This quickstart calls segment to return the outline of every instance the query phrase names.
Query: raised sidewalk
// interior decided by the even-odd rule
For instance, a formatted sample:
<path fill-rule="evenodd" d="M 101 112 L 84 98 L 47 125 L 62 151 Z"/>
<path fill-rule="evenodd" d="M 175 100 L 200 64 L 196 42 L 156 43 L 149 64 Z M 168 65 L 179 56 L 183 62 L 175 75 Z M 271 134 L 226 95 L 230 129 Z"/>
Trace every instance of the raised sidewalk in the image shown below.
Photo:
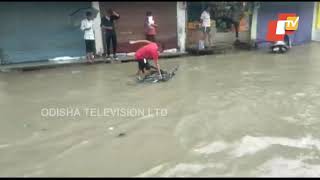
<path fill-rule="evenodd" d="M 78 64 L 86 64 L 86 60 L 84 59 L 79 59 L 81 60 L 76 60 L 56 61 L 43 61 L 26 63 L 22 63 L 6 65 L 0 65 L 0 72 L 23 71 L 34 70 L 46 68 L 53 68 L 63 66 L 68 66 Z M 162 53 L 160 54 L 160 58 L 170 58 L 182 56 L 187 55 L 187 53 L 185 52 L 177 52 L 175 53 Z M 127 56 L 123 57 L 119 57 L 119 62 L 123 63 L 128 62 L 134 61 L 134 57 L 132 56 Z M 100 63 L 107 62 L 106 58 L 101 57 L 99 57 L 95 59 L 95 63 Z"/>

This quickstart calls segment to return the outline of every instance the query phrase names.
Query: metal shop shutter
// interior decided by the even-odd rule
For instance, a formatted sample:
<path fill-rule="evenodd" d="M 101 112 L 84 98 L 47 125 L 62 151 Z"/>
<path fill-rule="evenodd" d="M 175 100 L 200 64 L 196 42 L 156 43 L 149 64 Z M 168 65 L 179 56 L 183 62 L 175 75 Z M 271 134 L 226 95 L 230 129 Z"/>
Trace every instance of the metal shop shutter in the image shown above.
<path fill-rule="evenodd" d="M 134 52 L 139 46 L 129 45 L 129 40 L 145 39 L 144 32 L 144 20 L 147 10 L 152 12 L 156 22 L 159 25 L 157 34 L 156 39 L 164 43 L 166 49 L 177 48 L 177 2 L 100 2 L 101 17 L 104 13 L 109 7 L 113 9 L 120 14 L 120 18 L 116 24 L 117 35 L 118 43 L 118 52 Z"/>
<path fill-rule="evenodd" d="M 61 56 L 81 56 L 85 55 L 85 51 L 83 35 L 79 28 L 81 22 L 72 20 L 70 14 L 80 9 L 91 7 L 91 2 L 0 2 L 0 14 L 1 24 L 0 33 L 0 57 L 7 63 L 14 63 L 38 61 Z"/>

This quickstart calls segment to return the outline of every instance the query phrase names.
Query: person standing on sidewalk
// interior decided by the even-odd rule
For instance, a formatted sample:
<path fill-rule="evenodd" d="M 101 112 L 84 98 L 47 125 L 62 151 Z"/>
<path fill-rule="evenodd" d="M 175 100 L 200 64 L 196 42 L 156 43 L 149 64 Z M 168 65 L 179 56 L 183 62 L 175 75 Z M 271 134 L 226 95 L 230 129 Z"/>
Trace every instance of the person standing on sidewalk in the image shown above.
<path fill-rule="evenodd" d="M 156 29 L 157 25 L 155 22 L 151 11 L 147 11 L 146 13 L 145 24 L 145 32 L 146 40 L 148 40 L 152 42 L 156 42 L 156 38 L 155 37 L 156 33 Z"/>
<path fill-rule="evenodd" d="M 243 16 L 242 8 L 237 4 L 232 6 L 231 7 L 232 17 L 232 21 L 234 26 L 235 32 L 236 41 L 234 42 L 239 42 L 239 29 L 240 21 Z"/>
<path fill-rule="evenodd" d="M 201 30 L 203 34 L 203 42 L 201 43 L 205 44 L 205 43 L 208 38 L 209 47 L 211 47 L 211 32 L 210 34 L 211 26 L 211 21 L 210 12 L 211 8 L 208 6 L 207 6 L 202 13 L 200 17 L 201 26 Z"/>
<path fill-rule="evenodd" d="M 93 27 L 93 22 L 92 13 L 88 11 L 87 13 L 86 11 L 86 18 L 81 21 L 81 26 L 80 28 L 83 32 L 84 30 L 84 37 L 86 49 L 86 56 L 87 62 L 89 62 L 93 63 L 94 61 L 95 43 L 95 39 Z"/>
<path fill-rule="evenodd" d="M 105 33 L 105 37 L 107 49 L 107 59 L 110 60 L 110 45 L 112 41 L 113 53 L 113 57 L 116 61 L 118 59 L 116 55 L 117 45 L 117 38 L 114 23 L 114 21 L 119 19 L 120 17 L 120 15 L 111 9 L 108 9 L 106 13 L 106 16 L 102 17 L 101 22 L 101 26 Z"/>

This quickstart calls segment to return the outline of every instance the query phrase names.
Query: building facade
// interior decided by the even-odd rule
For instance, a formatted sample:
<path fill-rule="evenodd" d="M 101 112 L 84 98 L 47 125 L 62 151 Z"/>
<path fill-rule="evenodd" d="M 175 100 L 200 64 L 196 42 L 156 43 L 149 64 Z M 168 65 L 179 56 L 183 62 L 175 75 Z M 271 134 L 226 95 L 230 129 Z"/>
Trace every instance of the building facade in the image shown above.
<path fill-rule="evenodd" d="M 299 25 L 297 31 L 293 34 L 289 36 L 291 40 L 293 45 L 300 45 L 309 42 L 313 40 L 319 39 L 318 32 L 315 27 L 316 10 L 316 2 L 261 2 L 255 6 L 253 16 L 253 21 L 251 29 L 252 29 L 251 39 L 260 42 L 266 41 L 266 37 L 268 25 L 269 20 L 277 20 L 279 13 L 296 13 L 299 18 Z M 266 46 L 268 43 L 263 43 L 259 46 Z"/>
<path fill-rule="evenodd" d="M 101 30 L 100 25 L 101 17 L 106 9 L 112 8 L 120 14 L 121 18 L 116 24 L 118 40 L 118 53 L 125 53 L 133 52 L 139 47 L 130 45 L 128 40 L 144 39 L 144 18 L 147 11 L 152 11 L 159 26 L 157 39 L 164 43 L 167 49 L 175 48 L 179 51 L 185 51 L 185 38 L 186 40 L 185 27 L 186 11 L 185 2 L 113 2 L 15 2 L 0 2 L 0 17 L 3 25 L 0 29 L 0 58 L 1 64 L 23 63 L 27 62 L 46 61 L 59 57 L 81 57 L 85 56 L 85 47 L 83 37 L 83 33 L 80 29 L 81 20 L 85 14 L 85 9 L 94 8 L 99 11 L 94 21 L 95 26 L 96 46 L 97 54 L 104 54 L 104 34 Z"/>
<path fill-rule="evenodd" d="M 20 2 L 0 2 L 0 17 L 2 24 L 0 30 L 0 53 L 1 62 L 5 64 L 16 63 L 39 61 L 61 56 L 78 56 L 83 54 L 85 47 L 83 41 L 83 33 L 79 30 L 80 22 L 74 20 L 72 14 L 80 9 L 91 7 L 91 2 L 24 2 Z"/>
<path fill-rule="evenodd" d="M 144 20 L 146 15 L 146 11 L 150 11 L 152 12 L 156 22 L 158 25 L 156 39 L 161 42 L 165 44 L 165 48 L 168 49 L 176 48 L 180 51 L 184 51 L 184 47 L 185 31 L 185 8 L 183 2 L 128 2 L 126 3 L 118 1 L 119 2 L 93 2 L 93 7 L 99 9 L 101 14 L 96 17 L 104 16 L 105 11 L 110 8 L 114 9 L 118 13 L 120 14 L 120 19 L 116 23 L 116 28 L 118 43 L 118 53 L 125 53 L 132 52 L 136 51 L 139 45 L 130 45 L 129 40 L 145 39 L 144 30 Z M 99 39 L 96 45 L 98 54 L 102 54 L 105 48 L 104 33 L 99 30 L 100 27 L 97 26 L 97 32 L 101 33 L 101 40 L 99 36 Z M 100 24 L 100 20 L 96 18 L 96 24 Z"/>
<path fill-rule="evenodd" d="M 200 16 L 206 6 L 211 8 L 210 14 L 211 22 L 211 31 L 210 29 L 211 36 L 211 40 L 214 44 L 225 43 L 232 43 L 236 40 L 235 33 L 234 25 L 232 22 L 236 14 L 232 7 L 239 7 L 236 9 L 241 9 L 242 14 L 238 14 L 238 19 L 240 19 L 239 37 L 239 41 L 246 42 L 250 41 L 252 9 L 252 2 L 232 2 L 224 1 L 226 2 L 204 1 L 188 1 L 187 18 L 187 44 L 188 48 L 195 48 L 202 36 L 199 26 L 200 22 Z"/>
<path fill-rule="evenodd" d="M 202 11 L 206 4 L 214 7 L 214 13 L 213 34 L 212 38 L 213 42 L 234 42 L 234 32 L 223 29 L 224 25 L 223 21 L 218 22 L 220 17 L 224 15 L 225 11 L 223 2 L 190 2 L 87 2 L 0 2 L 0 16 L 2 24 L 0 31 L 0 60 L 1 64 L 6 64 L 43 61 L 59 57 L 81 57 L 85 56 L 85 47 L 83 37 L 83 32 L 79 29 L 81 20 L 84 16 L 85 9 L 92 8 L 96 9 L 98 13 L 95 19 L 96 53 L 101 56 L 105 51 L 105 45 L 104 34 L 101 30 L 100 25 L 101 18 L 107 9 L 111 8 L 118 12 L 121 17 L 116 25 L 118 40 L 118 53 L 128 53 L 133 52 L 138 49 L 139 45 L 130 45 L 128 40 L 144 39 L 144 20 L 146 11 L 152 11 L 156 22 L 159 26 L 156 38 L 165 44 L 166 49 L 171 49 L 176 48 L 178 52 L 184 52 L 191 41 L 196 44 L 201 35 L 200 30 L 191 26 L 194 20 L 197 24 Z M 300 17 L 298 30 L 291 37 L 293 45 L 297 45 L 307 43 L 311 41 L 320 41 L 320 2 L 259 2 L 254 4 L 253 8 L 248 11 L 247 28 L 240 32 L 240 40 L 245 41 L 262 41 L 266 40 L 268 21 L 277 19 L 278 13 L 295 13 Z"/>

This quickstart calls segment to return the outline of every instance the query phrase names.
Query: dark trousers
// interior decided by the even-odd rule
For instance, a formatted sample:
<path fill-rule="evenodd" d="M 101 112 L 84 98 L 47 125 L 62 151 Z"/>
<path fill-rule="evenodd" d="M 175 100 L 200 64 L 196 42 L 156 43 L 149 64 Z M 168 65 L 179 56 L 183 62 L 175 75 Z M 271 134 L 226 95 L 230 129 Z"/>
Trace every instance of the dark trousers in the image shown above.
<path fill-rule="evenodd" d="M 233 21 L 234 26 L 235 28 L 236 34 L 236 38 L 240 37 L 239 36 L 239 22 Z"/>
<path fill-rule="evenodd" d="M 107 51 L 107 55 L 110 56 L 110 44 L 112 41 L 113 53 L 115 55 L 116 55 L 117 45 L 117 41 L 116 32 L 114 31 L 107 31 L 105 35 L 106 41 Z"/>

